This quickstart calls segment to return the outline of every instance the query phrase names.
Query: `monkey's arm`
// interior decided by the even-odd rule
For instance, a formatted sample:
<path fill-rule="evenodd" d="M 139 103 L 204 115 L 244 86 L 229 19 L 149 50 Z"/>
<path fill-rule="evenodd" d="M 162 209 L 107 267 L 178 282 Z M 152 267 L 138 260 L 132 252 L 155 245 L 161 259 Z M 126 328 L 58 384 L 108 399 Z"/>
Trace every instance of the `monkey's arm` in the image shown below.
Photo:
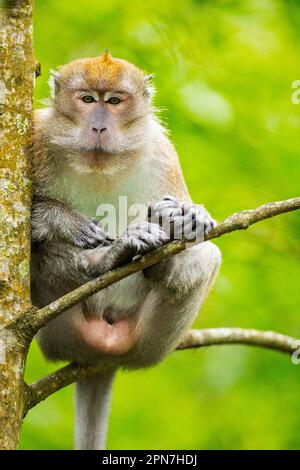
<path fill-rule="evenodd" d="M 32 233 L 32 242 L 53 242 L 57 241 L 69 243 L 74 246 L 81 248 L 92 248 L 99 245 L 106 246 L 112 241 L 106 233 L 93 221 L 87 217 L 80 214 L 67 205 L 57 200 L 45 197 L 39 197 L 35 196 L 33 199 L 31 219 Z"/>
<path fill-rule="evenodd" d="M 162 245 L 163 241 L 162 231 L 158 225 L 145 222 L 137 226 L 128 229 L 121 238 L 115 241 L 108 246 L 102 246 L 92 249 L 84 249 L 73 246 L 67 243 L 54 241 L 48 242 L 34 243 L 32 251 L 32 290 L 33 302 L 39 306 L 43 306 L 59 297 L 107 271 L 119 266 L 133 258 L 135 255 L 145 253 Z"/>

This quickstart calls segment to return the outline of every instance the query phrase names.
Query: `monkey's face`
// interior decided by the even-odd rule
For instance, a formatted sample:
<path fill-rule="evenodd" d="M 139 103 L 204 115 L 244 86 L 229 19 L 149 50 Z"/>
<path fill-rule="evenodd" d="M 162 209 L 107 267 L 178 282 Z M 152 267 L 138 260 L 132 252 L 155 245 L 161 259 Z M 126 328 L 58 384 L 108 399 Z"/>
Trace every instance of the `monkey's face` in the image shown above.
<path fill-rule="evenodd" d="M 56 77 L 54 103 L 55 110 L 58 115 L 58 124 L 54 139 L 59 145 L 77 153 L 78 159 L 76 163 L 85 166 L 103 166 L 103 162 L 108 162 L 111 157 L 133 154 L 142 147 L 150 122 L 151 110 L 151 87 L 148 82 L 149 78 L 140 70 L 128 62 L 118 59 L 114 59 L 106 53 L 98 59 L 84 59 L 72 62 L 62 67 L 60 74 Z"/>

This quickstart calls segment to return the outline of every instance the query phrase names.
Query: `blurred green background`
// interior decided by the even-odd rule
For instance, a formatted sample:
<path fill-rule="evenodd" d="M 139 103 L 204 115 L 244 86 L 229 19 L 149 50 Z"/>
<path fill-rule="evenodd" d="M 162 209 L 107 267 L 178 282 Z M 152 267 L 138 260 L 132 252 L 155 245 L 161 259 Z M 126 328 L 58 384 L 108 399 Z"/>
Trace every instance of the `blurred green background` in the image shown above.
<path fill-rule="evenodd" d="M 195 201 L 204 203 L 216 219 L 220 220 L 231 213 L 267 202 L 296 196 L 299 192 L 300 156 L 300 106 L 291 103 L 292 82 L 300 78 L 300 6 L 298 0 L 218 0 L 163 0 L 135 1 L 107 0 L 73 1 L 35 0 L 35 41 L 36 57 L 42 64 L 42 76 L 37 80 L 36 105 L 41 106 L 38 100 L 48 96 L 48 69 L 78 57 L 99 55 L 107 47 L 112 54 L 129 60 L 155 75 L 157 90 L 156 103 L 178 149 L 188 186 Z M 300 448 L 300 366 L 293 365 L 289 357 L 273 352 L 241 346 L 220 346 L 196 351 L 176 352 L 154 369 L 119 374 L 116 383 L 107 448 L 120 449 L 291 449 Z M 300 219 L 298 212 L 258 224 L 246 232 L 233 233 L 217 241 L 223 253 L 223 264 L 219 278 L 196 323 L 199 328 L 228 326 L 272 329 L 300 337 L 300 254 L 299 241 Z M 35 408 L 25 420 L 21 442 L 21 449 L 72 449 L 73 392 L 70 386 Z M 34 343 L 30 352 L 27 380 L 32 381 L 57 367 L 47 364 Z"/>

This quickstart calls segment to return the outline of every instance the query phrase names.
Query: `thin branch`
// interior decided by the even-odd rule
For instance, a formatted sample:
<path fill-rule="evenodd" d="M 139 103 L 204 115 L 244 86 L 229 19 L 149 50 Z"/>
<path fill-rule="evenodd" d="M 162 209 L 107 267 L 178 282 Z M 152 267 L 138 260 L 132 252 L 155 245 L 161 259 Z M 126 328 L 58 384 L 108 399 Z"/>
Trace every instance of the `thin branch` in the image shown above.
<path fill-rule="evenodd" d="M 271 331 L 262 331 L 254 329 L 232 328 L 209 328 L 211 329 L 195 330 L 191 330 L 187 333 L 177 349 L 179 350 L 195 348 L 200 348 L 205 346 L 229 344 L 240 344 L 257 346 L 291 354 L 300 347 L 300 340 L 286 335 Z"/>
<path fill-rule="evenodd" d="M 9 327 L 14 328 L 20 335 L 31 340 L 38 330 L 44 326 L 52 319 L 63 312 L 94 294 L 130 275 L 142 270 L 182 251 L 192 245 L 182 241 L 176 241 L 170 243 L 127 264 L 107 272 L 100 277 L 85 284 L 60 298 L 44 308 L 38 309 L 33 314 L 32 310 L 24 313 L 15 321 Z M 251 210 L 246 210 L 233 214 L 215 227 L 203 241 L 214 239 L 236 230 L 245 230 L 251 225 L 262 220 L 273 217 L 280 214 L 300 209 L 300 197 L 277 202 L 272 202 Z"/>
<path fill-rule="evenodd" d="M 252 329 L 230 328 L 210 328 L 212 329 L 194 330 L 190 330 L 176 349 L 180 350 L 227 344 L 251 345 L 270 349 L 291 354 L 300 348 L 300 340 L 289 336 L 270 331 L 263 331 Z M 32 408 L 52 394 L 61 389 L 71 384 L 88 376 L 99 373 L 104 371 L 104 366 L 99 364 L 87 367 L 82 367 L 76 364 L 70 364 L 54 372 L 26 387 L 26 399 L 25 414 Z"/>
<path fill-rule="evenodd" d="M 28 410 L 32 408 L 42 401 L 44 400 L 54 393 L 63 388 L 88 376 L 105 371 L 104 366 L 99 366 L 99 364 L 91 366 L 86 366 L 84 367 L 74 363 L 73 363 L 59 369 L 52 373 L 35 382 L 29 386 L 25 384 L 24 416 L 27 414 Z"/>

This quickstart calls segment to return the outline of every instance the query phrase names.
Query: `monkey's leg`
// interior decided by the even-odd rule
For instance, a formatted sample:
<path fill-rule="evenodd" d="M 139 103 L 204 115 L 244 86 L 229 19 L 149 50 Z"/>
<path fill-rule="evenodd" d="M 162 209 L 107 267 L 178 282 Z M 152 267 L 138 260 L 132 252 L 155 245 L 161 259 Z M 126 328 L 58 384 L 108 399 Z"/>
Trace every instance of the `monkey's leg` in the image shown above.
<path fill-rule="evenodd" d="M 105 448 L 111 399 L 112 395 L 112 389 L 115 372 L 111 371 L 104 374 L 90 377 L 76 383 L 75 394 L 75 404 L 76 408 L 75 425 L 75 449 L 80 450 L 99 450 Z"/>
<path fill-rule="evenodd" d="M 221 260 L 220 250 L 211 242 L 205 242 L 173 257 L 167 259 L 156 265 L 145 270 L 145 276 L 151 288 L 150 292 L 142 308 L 138 328 L 142 339 L 138 345 L 137 358 L 142 365 L 150 365 L 159 361 L 177 346 L 182 336 L 191 326 L 217 274 Z"/>

